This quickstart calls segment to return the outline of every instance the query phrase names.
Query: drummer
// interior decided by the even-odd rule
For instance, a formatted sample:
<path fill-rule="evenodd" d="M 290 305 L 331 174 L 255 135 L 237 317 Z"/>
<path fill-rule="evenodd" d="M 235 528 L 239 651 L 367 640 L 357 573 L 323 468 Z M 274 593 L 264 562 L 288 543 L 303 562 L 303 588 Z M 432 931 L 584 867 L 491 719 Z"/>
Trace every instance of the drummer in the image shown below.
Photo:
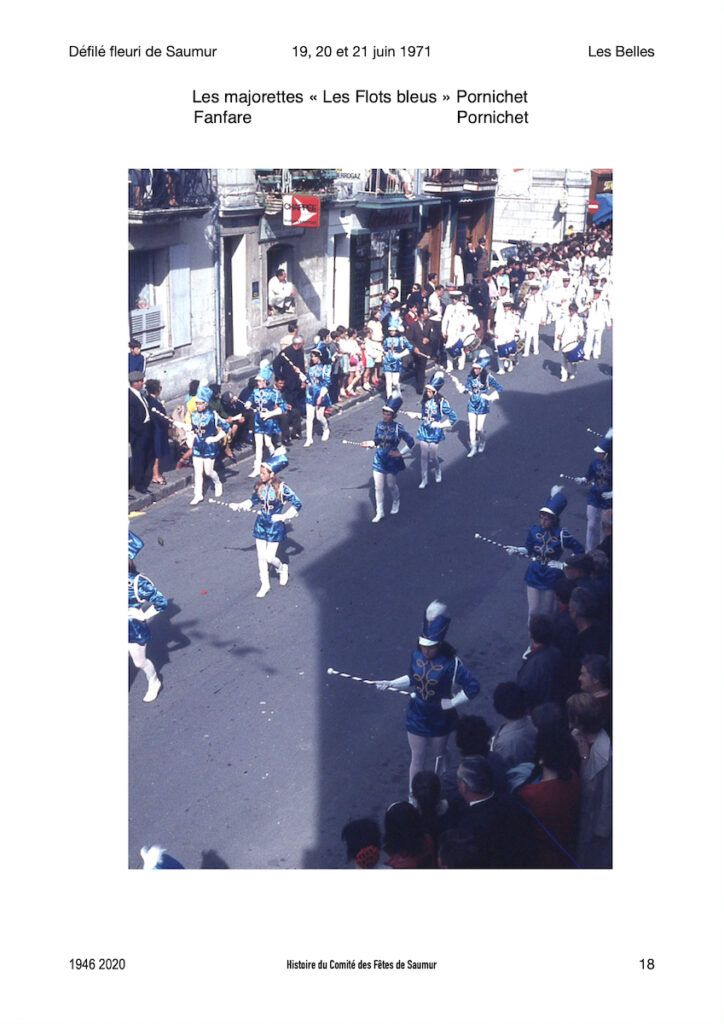
<path fill-rule="evenodd" d="M 561 382 L 575 379 L 576 364 L 583 358 L 584 350 L 583 346 L 584 326 L 582 319 L 578 314 L 578 308 L 576 303 L 570 303 L 567 313 L 558 319 L 555 330 L 555 338 L 559 343 L 563 358 L 561 369 Z"/>

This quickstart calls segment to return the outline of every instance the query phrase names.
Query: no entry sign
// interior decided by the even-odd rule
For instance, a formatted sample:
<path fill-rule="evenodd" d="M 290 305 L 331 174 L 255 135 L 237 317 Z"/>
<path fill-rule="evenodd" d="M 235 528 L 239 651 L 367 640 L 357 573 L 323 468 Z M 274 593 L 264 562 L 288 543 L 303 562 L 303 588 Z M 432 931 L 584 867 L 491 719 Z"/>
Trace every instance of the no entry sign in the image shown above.
<path fill-rule="evenodd" d="M 598 202 L 590 202 L 587 208 L 589 213 L 594 213 L 598 211 L 600 207 Z"/>
<path fill-rule="evenodd" d="M 318 228 L 320 224 L 320 214 L 321 202 L 319 197 L 312 195 L 290 194 L 284 196 L 283 205 L 283 224 L 289 226 L 296 226 L 308 228 Z"/>

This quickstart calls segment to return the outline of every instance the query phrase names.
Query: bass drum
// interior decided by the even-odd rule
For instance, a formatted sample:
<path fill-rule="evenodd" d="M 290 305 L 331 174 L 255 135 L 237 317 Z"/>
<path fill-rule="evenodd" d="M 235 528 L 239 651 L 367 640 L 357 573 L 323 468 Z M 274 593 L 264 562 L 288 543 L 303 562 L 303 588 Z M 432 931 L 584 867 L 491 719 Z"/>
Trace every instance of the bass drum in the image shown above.
<path fill-rule="evenodd" d="M 565 351 L 563 353 L 565 357 L 569 362 L 574 363 L 583 360 L 584 356 L 584 346 L 581 341 L 573 350 Z"/>
<path fill-rule="evenodd" d="M 497 348 L 498 355 L 505 358 L 509 358 L 516 353 L 517 349 L 516 341 L 512 341 L 502 345 Z"/>

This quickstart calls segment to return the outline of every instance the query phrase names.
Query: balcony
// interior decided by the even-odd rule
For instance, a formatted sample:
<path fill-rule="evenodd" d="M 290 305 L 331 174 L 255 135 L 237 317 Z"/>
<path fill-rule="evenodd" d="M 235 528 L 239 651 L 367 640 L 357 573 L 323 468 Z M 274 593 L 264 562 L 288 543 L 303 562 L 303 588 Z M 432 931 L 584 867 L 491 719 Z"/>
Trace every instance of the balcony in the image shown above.
<path fill-rule="evenodd" d="M 497 169 L 465 169 L 464 174 L 464 190 L 467 192 L 474 192 L 494 194 L 498 179 Z"/>
<path fill-rule="evenodd" d="M 180 215 L 197 214 L 210 209 L 216 199 L 210 171 L 206 169 L 130 169 L 128 173 L 128 198 L 129 220 L 136 222 L 164 219 Z"/>
<path fill-rule="evenodd" d="M 463 191 L 465 170 L 461 169 L 426 169 L 424 173 L 424 189 L 427 194 L 440 195 L 458 193 Z"/>
<path fill-rule="evenodd" d="M 323 199 L 336 198 L 337 190 L 335 182 L 337 171 L 333 169 L 256 169 L 257 197 L 259 205 L 263 207 L 267 217 L 282 212 L 283 195 L 291 193 L 313 194 Z"/>

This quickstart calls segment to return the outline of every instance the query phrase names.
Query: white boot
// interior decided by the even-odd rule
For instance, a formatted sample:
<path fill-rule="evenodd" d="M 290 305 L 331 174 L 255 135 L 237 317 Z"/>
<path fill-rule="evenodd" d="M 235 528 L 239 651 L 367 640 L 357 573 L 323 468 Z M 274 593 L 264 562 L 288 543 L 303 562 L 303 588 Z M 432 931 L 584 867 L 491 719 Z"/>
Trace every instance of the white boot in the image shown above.
<path fill-rule="evenodd" d="M 385 516 L 383 506 L 378 504 L 376 507 L 376 511 L 375 515 L 372 520 L 372 523 L 377 523 L 381 521 Z"/>
<path fill-rule="evenodd" d="M 223 493 L 223 487 L 221 482 L 217 482 L 219 483 L 215 483 L 214 490 L 214 496 L 219 499 Z"/>
<path fill-rule="evenodd" d="M 398 498 L 393 500 L 390 512 L 391 512 L 391 515 L 395 515 L 399 513 L 400 505 L 400 499 Z"/>
<path fill-rule="evenodd" d="M 466 458 L 470 458 L 474 457 L 477 451 L 477 446 L 475 442 L 473 440 L 472 446 Z"/>
<path fill-rule="evenodd" d="M 270 589 L 269 569 L 268 564 L 259 566 L 260 584 L 261 582 L 260 588 L 256 595 L 257 598 L 263 598 L 269 593 Z"/>
<path fill-rule="evenodd" d="M 427 487 L 428 481 L 428 475 L 426 471 L 422 473 L 421 481 L 419 485 L 419 489 L 423 489 Z"/>
<path fill-rule="evenodd" d="M 440 466 L 438 465 L 437 469 L 435 470 L 434 477 L 436 483 L 440 483 L 442 480 L 442 471 Z"/>
<path fill-rule="evenodd" d="M 289 565 L 284 562 L 279 570 L 279 581 L 281 586 L 286 586 L 288 582 L 289 576 Z"/>
<path fill-rule="evenodd" d="M 147 691 L 143 699 L 144 702 L 153 702 L 157 697 L 162 687 L 162 682 L 156 673 L 154 672 L 152 676 L 148 680 L 148 686 Z"/>
<path fill-rule="evenodd" d="M 322 441 L 328 441 L 330 437 L 330 432 L 329 428 L 325 426 L 325 427 L 322 434 Z"/>
<path fill-rule="evenodd" d="M 303 446 L 303 447 L 307 448 L 313 445 L 313 441 L 312 439 L 308 437 Z"/>
<path fill-rule="evenodd" d="M 204 501 L 203 495 L 195 494 L 189 505 L 194 506 Z"/>
<path fill-rule="evenodd" d="M 260 466 L 255 465 L 250 473 L 248 474 L 249 478 L 253 478 L 259 475 L 260 470 Z"/>
<path fill-rule="evenodd" d="M 486 439 L 483 437 L 478 443 L 477 449 L 479 453 L 483 453 L 485 449 L 486 443 Z"/>

